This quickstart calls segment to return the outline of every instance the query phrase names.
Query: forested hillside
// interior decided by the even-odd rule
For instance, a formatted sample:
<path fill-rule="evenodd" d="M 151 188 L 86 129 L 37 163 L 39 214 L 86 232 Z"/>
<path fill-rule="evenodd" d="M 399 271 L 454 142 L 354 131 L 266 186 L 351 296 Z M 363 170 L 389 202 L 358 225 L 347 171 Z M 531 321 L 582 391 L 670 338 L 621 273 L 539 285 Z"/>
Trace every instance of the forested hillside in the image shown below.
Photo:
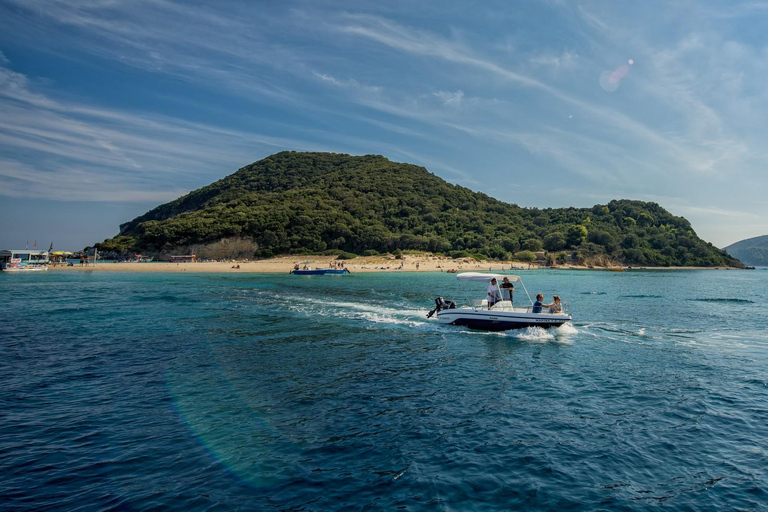
<path fill-rule="evenodd" d="M 262 257 L 288 253 L 319 253 L 332 250 L 361 254 L 385 253 L 400 250 L 418 250 L 455 256 L 476 255 L 483 258 L 510 259 L 519 251 L 571 252 L 577 259 L 607 258 L 629 265 L 668 266 L 742 266 L 736 259 L 697 237 L 687 220 L 672 215 L 657 204 L 626 200 L 617 200 L 590 208 L 534 209 L 516 206 L 447 182 L 418 166 L 392 162 L 380 155 L 352 156 L 346 154 L 281 152 L 247 166 L 225 178 L 154 209 L 122 226 L 119 235 L 96 245 L 103 251 L 165 254 L 192 251 L 198 246 L 229 239 L 252 245 L 253 256 Z"/>
<path fill-rule="evenodd" d="M 768 266 L 768 235 L 765 235 L 740 241 L 724 248 L 727 253 L 740 260 L 746 265 L 755 266 Z"/>

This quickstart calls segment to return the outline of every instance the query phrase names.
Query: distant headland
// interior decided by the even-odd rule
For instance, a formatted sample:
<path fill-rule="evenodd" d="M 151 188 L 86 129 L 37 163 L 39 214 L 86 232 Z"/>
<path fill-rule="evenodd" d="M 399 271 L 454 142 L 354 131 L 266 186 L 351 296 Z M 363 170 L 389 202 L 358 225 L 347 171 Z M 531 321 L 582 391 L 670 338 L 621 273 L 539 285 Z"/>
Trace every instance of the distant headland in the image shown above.
<path fill-rule="evenodd" d="M 740 260 L 746 265 L 764 267 L 768 266 L 768 235 L 764 235 L 740 241 L 723 248 L 727 253 Z"/>

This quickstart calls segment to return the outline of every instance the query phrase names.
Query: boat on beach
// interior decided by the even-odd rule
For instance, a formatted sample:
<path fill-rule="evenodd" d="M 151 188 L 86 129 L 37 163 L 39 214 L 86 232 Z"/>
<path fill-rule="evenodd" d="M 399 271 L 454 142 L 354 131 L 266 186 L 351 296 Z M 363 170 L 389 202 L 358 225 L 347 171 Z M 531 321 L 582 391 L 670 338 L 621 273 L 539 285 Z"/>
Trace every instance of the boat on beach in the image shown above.
<path fill-rule="evenodd" d="M 49 262 L 49 252 L 42 250 L 31 250 L 25 249 L 23 250 L 0 250 L 0 270 L 4 272 L 34 272 L 47 271 Z"/>
<path fill-rule="evenodd" d="M 504 300 L 497 302 L 489 309 L 487 299 L 477 300 L 467 296 L 467 305 L 458 308 L 454 301 L 445 301 L 441 296 L 436 299 L 436 308 L 429 313 L 428 317 L 435 313 L 440 323 L 467 327 L 473 329 L 491 331 L 500 331 L 532 327 L 540 327 L 545 328 L 561 326 L 565 323 L 572 321 L 572 317 L 563 310 L 554 312 L 547 308 L 535 307 L 519 276 L 499 274 L 471 272 L 457 274 L 457 280 L 464 284 L 482 284 L 484 293 L 486 288 L 494 278 L 500 283 L 505 276 L 511 283 L 520 283 L 530 302 L 530 306 L 514 306 L 511 300 Z"/>

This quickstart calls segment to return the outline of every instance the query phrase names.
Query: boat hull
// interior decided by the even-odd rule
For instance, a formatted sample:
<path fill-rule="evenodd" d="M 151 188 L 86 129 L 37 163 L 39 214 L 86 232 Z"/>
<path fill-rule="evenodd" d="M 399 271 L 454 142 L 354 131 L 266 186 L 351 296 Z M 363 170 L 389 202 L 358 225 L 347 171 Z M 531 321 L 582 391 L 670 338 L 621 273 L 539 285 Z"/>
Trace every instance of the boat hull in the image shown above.
<path fill-rule="evenodd" d="M 337 275 L 341 275 L 350 272 L 345 269 L 315 269 L 311 270 L 294 270 L 290 273 L 297 275 L 324 275 L 328 274 Z"/>
<path fill-rule="evenodd" d="M 494 331 L 501 331 L 534 327 L 547 328 L 560 326 L 572 320 L 571 316 L 566 314 L 506 312 L 497 312 L 489 310 L 458 308 L 437 312 L 438 320 L 442 323 L 466 327 L 477 330 Z"/>
<path fill-rule="evenodd" d="M 16 273 L 20 272 L 24 273 L 29 272 L 43 272 L 49 269 L 45 266 L 28 266 L 24 267 L 4 267 L 0 270 L 3 272 L 11 272 Z"/>

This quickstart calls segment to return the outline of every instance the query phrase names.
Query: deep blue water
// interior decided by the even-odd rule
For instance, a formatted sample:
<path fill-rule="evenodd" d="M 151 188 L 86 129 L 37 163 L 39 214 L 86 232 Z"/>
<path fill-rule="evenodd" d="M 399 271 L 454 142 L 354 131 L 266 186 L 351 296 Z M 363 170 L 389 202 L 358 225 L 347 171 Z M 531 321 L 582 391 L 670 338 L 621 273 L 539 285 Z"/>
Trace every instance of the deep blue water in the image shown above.
<path fill-rule="evenodd" d="M 768 509 L 768 271 L 520 272 L 530 293 L 561 294 L 575 318 L 572 328 L 481 333 L 435 323 L 424 318 L 435 297 L 461 298 L 453 274 L 357 274 L 338 276 L 159 274 L 51 271 L 43 275 L 0 275 L 3 317 L 0 327 L 0 508 L 11 510 L 173 509 L 190 510 L 507 510 L 512 509 L 643 510 Z M 517 286 L 516 304 L 525 296 Z"/>

